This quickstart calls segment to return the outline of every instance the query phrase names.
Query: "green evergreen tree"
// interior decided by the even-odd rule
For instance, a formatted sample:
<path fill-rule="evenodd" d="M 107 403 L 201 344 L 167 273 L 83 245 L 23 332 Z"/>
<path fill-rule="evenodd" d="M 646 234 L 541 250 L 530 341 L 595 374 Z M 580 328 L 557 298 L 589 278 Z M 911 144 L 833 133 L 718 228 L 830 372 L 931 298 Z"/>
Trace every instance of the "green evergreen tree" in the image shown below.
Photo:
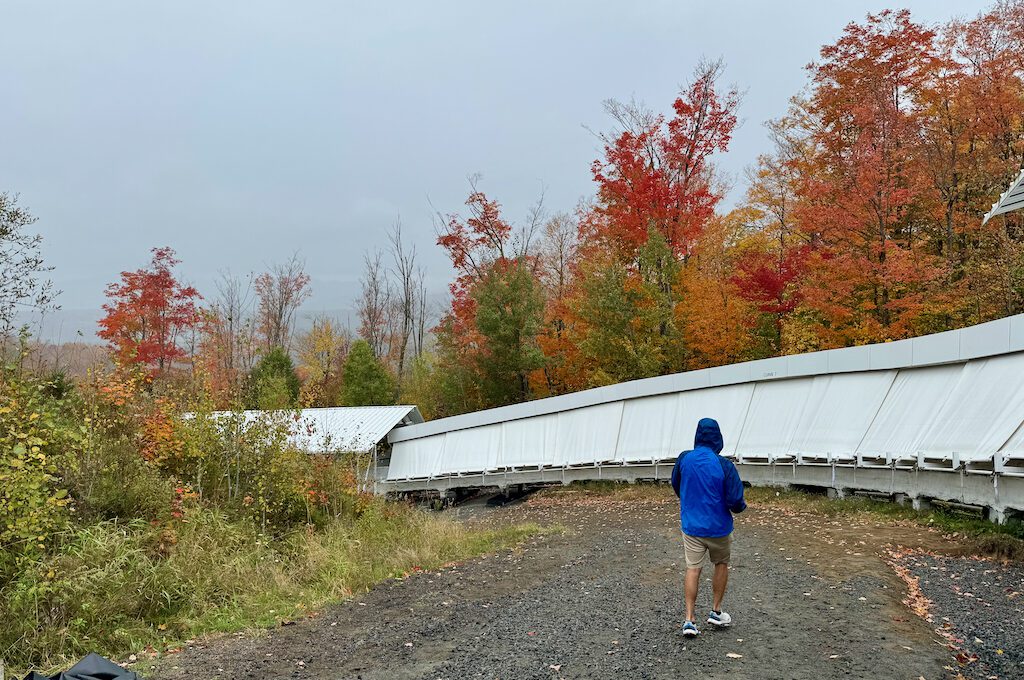
<path fill-rule="evenodd" d="M 377 360 L 368 342 L 361 339 L 353 343 L 343 368 L 343 378 L 342 399 L 345 406 L 392 405 L 395 401 L 395 382 L 388 370 Z"/>
<path fill-rule="evenodd" d="M 274 347 L 262 358 L 249 375 L 246 392 L 246 408 L 268 410 L 294 408 L 298 402 L 300 383 L 290 356 L 284 348 Z"/>
<path fill-rule="evenodd" d="M 673 317 L 672 286 L 678 275 L 679 266 L 662 234 L 652 230 L 648 240 L 640 250 L 635 264 L 629 267 L 613 260 L 583 272 L 581 279 L 582 295 L 576 312 L 586 325 L 586 331 L 579 345 L 581 354 L 596 368 L 591 378 L 592 385 L 603 385 L 659 375 L 670 371 L 670 356 L 682 350 Z"/>
<path fill-rule="evenodd" d="M 478 367 L 481 383 L 481 390 L 489 407 L 525 401 L 529 398 L 529 373 L 544 366 L 544 356 L 536 341 L 543 327 L 544 299 L 540 284 L 523 262 L 517 262 L 508 266 L 492 268 L 488 276 L 475 287 L 473 296 L 477 304 L 475 324 L 483 339 L 481 351 L 478 356 Z"/>

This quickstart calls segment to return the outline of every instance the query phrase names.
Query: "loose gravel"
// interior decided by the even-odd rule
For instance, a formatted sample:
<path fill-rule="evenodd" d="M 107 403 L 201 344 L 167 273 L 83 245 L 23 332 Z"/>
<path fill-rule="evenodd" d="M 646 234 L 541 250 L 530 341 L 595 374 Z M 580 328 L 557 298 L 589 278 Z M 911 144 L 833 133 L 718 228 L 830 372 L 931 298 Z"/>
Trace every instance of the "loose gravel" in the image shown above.
<path fill-rule="evenodd" d="M 823 519 L 786 517 L 773 508 L 752 508 L 737 524 L 729 591 L 725 603 L 736 624 L 727 630 L 712 630 L 706 623 L 696 640 L 681 636 L 683 562 L 676 505 L 668 499 L 618 501 L 608 498 L 578 498 L 566 493 L 491 511 L 489 521 L 533 521 L 566 527 L 562 533 L 531 539 L 523 547 L 439 571 L 392 581 L 310 619 L 257 636 L 239 635 L 197 643 L 153 666 L 139 664 L 149 677 L 170 680 L 191 678 L 355 678 L 397 680 L 407 678 L 731 678 L 841 678 L 846 677 L 941 678 L 951 658 L 929 625 L 902 606 L 903 586 L 888 566 L 855 541 L 835 540 L 861 531 Z M 697 606 L 708 610 L 711 584 L 705 577 Z M 815 521 L 831 533 L 817 538 Z"/>
<path fill-rule="evenodd" d="M 919 580 L 921 591 L 930 602 L 932 618 L 942 636 L 947 638 L 954 654 L 960 658 L 960 671 L 965 677 L 982 679 L 997 678 L 1024 678 L 1024 568 L 999 564 L 983 559 L 945 556 L 913 552 L 901 560 Z"/>

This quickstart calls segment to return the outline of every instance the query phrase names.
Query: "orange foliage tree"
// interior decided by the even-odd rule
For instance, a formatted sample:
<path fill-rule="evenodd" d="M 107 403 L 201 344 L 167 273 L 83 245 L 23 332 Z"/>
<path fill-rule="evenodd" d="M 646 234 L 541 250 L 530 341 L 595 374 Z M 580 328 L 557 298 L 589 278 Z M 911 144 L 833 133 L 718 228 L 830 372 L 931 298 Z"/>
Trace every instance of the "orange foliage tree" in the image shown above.
<path fill-rule="evenodd" d="M 1024 0 L 1005 0 L 973 19 L 928 26 L 915 22 L 908 11 L 886 10 L 849 24 L 808 69 L 809 85 L 783 116 L 767 125 L 775 148 L 751 169 L 745 198 L 729 214 L 718 214 L 725 186 L 716 176 L 715 155 L 727 150 L 737 119 L 739 92 L 721 86 L 722 62 L 701 64 L 664 116 L 635 103 L 607 102 L 606 109 L 617 125 L 603 140 L 603 155 L 590 166 L 596 195 L 580 204 L 574 219 L 564 215 L 548 221 L 538 249 L 524 248 L 497 204 L 473 187 L 467 217 L 444 218 L 439 241 L 456 269 L 451 306 L 437 330 L 440 356 L 434 367 L 449 383 L 441 393 L 445 413 L 486 406 L 478 363 L 487 355 L 477 319 L 477 285 L 513 263 L 526 266 L 544 291 L 543 323 L 527 325 L 545 359 L 516 399 L 551 395 L 624 380 L 782 354 L 885 341 L 958 327 L 1024 311 L 1024 216 L 1010 214 L 981 225 L 981 216 L 1024 163 Z"/>
<path fill-rule="evenodd" d="M 190 355 L 183 343 L 195 328 L 200 318 L 196 304 L 201 297 L 195 288 L 181 284 L 172 270 L 180 263 L 171 247 L 153 248 L 153 258 L 147 267 L 133 271 L 122 272 L 120 282 L 110 284 L 106 290 L 108 302 L 102 306 L 105 314 L 100 321 L 99 337 L 107 341 L 116 358 L 121 362 L 138 364 L 161 374 L 179 362 Z"/>

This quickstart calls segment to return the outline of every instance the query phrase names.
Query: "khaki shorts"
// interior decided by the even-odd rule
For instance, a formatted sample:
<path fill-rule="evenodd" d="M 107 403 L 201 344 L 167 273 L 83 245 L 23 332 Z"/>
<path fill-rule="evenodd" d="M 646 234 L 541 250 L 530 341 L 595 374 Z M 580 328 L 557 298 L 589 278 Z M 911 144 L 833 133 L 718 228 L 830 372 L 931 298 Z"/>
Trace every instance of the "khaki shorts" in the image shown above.
<path fill-rule="evenodd" d="M 711 538 L 691 536 L 684 533 L 683 537 L 685 561 L 687 569 L 694 569 L 702 567 L 706 558 L 710 558 L 711 564 L 729 564 L 731 552 L 731 534 L 721 537 Z"/>

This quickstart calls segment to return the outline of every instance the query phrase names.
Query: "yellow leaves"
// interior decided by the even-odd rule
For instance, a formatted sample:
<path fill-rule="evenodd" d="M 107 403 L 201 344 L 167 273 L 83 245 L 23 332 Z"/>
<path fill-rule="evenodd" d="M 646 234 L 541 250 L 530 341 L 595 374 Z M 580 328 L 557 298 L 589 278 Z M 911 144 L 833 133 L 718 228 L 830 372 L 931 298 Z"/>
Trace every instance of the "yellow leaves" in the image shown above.
<path fill-rule="evenodd" d="M 748 315 L 748 305 L 737 294 L 730 282 L 706 277 L 696 271 L 682 275 L 678 285 L 680 302 L 676 305 L 675 312 L 678 324 L 682 327 L 685 343 L 693 352 L 686 368 L 691 369 L 728 364 L 742 359 L 750 337 L 745 321 Z"/>

